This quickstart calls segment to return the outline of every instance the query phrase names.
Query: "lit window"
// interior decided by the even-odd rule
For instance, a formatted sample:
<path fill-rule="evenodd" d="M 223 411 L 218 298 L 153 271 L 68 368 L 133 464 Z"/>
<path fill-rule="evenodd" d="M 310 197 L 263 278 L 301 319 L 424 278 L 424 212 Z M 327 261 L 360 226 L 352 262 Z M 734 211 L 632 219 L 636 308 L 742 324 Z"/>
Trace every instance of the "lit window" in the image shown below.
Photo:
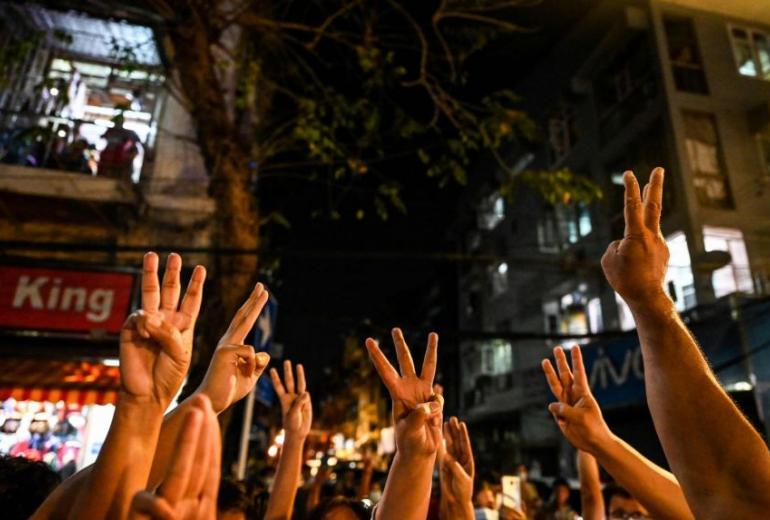
<path fill-rule="evenodd" d="M 508 265 L 506 262 L 502 262 L 490 268 L 490 279 L 493 296 L 498 296 L 504 293 L 508 290 Z"/>
<path fill-rule="evenodd" d="M 721 297 L 736 292 L 753 293 L 754 290 L 751 271 L 744 239 L 741 231 L 737 229 L 704 226 L 704 245 L 706 251 L 728 251 L 731 256 L 731 263 L 714 271 L 712 275 L 712 285 L 716 297 Z"/>
<path fill-rule="evenodd" d="M 740 74 L 770 80 L 770 37 L 766 34 L 762 32 L 745 28 L 737 27 L 733 27 L 731 31 L 733 50 L 737 68 Z"/>
<path fill-rule="evenodd" d="M 478 209 L 477 225 L 480 229 L 491 230 L 495 228 L 505 217 L 505 202 L 503 198 L 500 194 L 495 193 L 481 200 Z"/>
<path fill-rule="evenodd" d="M 676 232 L 665 239 L 670 253 L 670 257 L 665 281 L 668 288 L 670 296 L 675 300 L 676 307 L 679 312 L 695 307 L 696 303 L 694 280 L 691 261 L 686 236 L 683 232 Z"/>
<path fill-rule="evenodd" d="M 499 375 L 511 373 L 513 369 L 512 350 L 511 343 L 503 340 L 493 340 L 480 345 L 481 356 L 482 362 L 481 373 L 485 375 Z"/>
<path fill-rule="evenodd" d="M 636 327 L 634 318 L 629 307 L 619 294 L 615 293 L 616 302 L 618 307 L 619 319 L 619 323 L 621 330 L 626 331 L 634 329 Z"/>
<path fill-rule="evenodd" d="M 726 209 L 733 207 L 733 201 L 726 173 L 723 165 L 722 154 L 715 117 L 711 114 L 687 111 L 682 113 L 685 129 L 685 143 L 689 164 L 693 177 L 693 182 L 698 200 L 701 206 Z"/>
<path fill-rule="evenodd" d="M 578 139 L 577 129 L 573 107 L 566 104 L 561 104 L 557 109 L 552 112 L 547 121 L 548 135 L 548 148 L 550 165 L 554 165 L 569 154 L 576 144 Z"/>
<path fill-rule="evenodd" d="M 603 331 L 603 317 L 601 307 L 601 301 L 599 297 L 589 300 L 587 307 L 589 325 L 591 333 L 597 333 Z"/>

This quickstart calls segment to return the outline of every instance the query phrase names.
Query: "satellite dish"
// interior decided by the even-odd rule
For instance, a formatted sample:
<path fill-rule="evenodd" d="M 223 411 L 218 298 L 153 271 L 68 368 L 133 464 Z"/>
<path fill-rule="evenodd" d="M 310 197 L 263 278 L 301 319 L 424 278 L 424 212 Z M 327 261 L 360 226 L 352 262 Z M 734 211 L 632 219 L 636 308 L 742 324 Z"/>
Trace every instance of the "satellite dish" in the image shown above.
<path fill-rule="evenodd" d="M 732 259 L 731 255 L 728 251 L 716 250 L 710 251 L 702 252 L 695 256 L 693 263 L 694 269 L 701 272 L 712 272 L 731 263 Z"/>

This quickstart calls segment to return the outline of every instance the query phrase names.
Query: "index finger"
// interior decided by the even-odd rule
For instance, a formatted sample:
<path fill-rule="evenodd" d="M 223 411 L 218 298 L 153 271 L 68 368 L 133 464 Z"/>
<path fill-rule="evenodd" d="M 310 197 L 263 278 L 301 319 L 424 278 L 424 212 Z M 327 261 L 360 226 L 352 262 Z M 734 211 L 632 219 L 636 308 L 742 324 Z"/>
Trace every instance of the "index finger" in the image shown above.
<path fill-rule="evenodd" d="M 391 364 L 382 352 L 375 340 L 371 338 L 367 338 L 365 344 L 375 369 L 388 390 L 393 394 L 396 388 L 399 379 L 399 375 Z"/>
<path fill-rule="evenodd" d="M 662 207 L 662 201 L 664 178 L 664 169 L 660 167 L 656 167 L 651 174 L 647 190 L 648 191 L 644 201 L 644 222 L 647 228 L 656 233 L 660 232 L 660 219 Z"/>
<path fill-rule="evenodd" d="M 268 293 L 264 288 L 263 284 L 257 283 L 249 297 L 235 314 L 227 330 L 220 341 L 229 344 L 242 344 L 254 325 L 269 297 Z"/>
<path fill-rule="evenodd" d="M 643 228 L 642 218 L 641 197 L 640 188 L 637 180 L 632 171 L 626 171 L 623 178 L 625 187 L 624 211 L 625 223 L 625 227 L 624 236 L 639 233 Z"/>
<path fill-rule="evenodd" d="M 437 364 L 437 352 L 438 336 L 435 332 L 431 332 L 429 336 L 420 376 L 422 380 L 432 385 L 435 376 Z"/>
<path fill-rule="evenodd" d="M 552 364 L 549 359 L 544 359 L 541 364 L 542 368 L 544 372 L 549 386 L 552 393 L 556 399 L 561 399 L 563 388 L 560 380 Z"/>
<path fill-rule="evenodd" d="M 149 252 L 144 255 L 143 262 L 142 285 L 142 308 L 145 312 L 152 313 L 157 312 L 159 308 L 160 298 L 160 289 L 158 276 L 157 272 L 158 268 L 158 255 L 153 252 Z"/>
<path fill-rule="evenodd" d="M 179 312 L 187 317 L 190 322 L 190 327 L 194 324 L 199 314 L 202 302 L 203 286 L 206 276 L 206 271 L 203 266 L 199 265 L 194 269 L 180 307 Z"/>

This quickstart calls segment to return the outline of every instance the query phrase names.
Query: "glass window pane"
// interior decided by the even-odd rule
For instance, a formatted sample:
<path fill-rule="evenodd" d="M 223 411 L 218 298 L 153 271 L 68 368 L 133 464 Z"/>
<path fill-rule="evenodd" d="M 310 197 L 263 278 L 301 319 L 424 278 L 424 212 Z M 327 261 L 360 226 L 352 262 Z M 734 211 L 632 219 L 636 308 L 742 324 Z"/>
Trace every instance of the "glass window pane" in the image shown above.
<path fill-rule="evenodd" d="M 756 33 L 754 35 L 754 41 L 761 71 L 761 76 L 765 79 L 770 79 L 770 41 L 765 35 Z"/>

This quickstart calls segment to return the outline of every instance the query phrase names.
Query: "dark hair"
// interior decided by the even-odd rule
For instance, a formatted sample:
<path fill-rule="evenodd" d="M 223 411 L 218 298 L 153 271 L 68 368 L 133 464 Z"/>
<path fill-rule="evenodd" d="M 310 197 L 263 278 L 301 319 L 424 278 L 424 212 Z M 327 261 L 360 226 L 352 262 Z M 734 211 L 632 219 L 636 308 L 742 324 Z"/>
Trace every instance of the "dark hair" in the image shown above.
<path fill-rule="evenodd" d="M 360 520 L 369 520 L 371 516 L 371 509 L 361 501 L 352 499 L 345 497 L 338 496 L 326 500 L 322 502 L 310 512 L 308 520 L 323 520 L 326 514 L 339 507 L 345 507 L 350 509 Z"/>
<path fill-rule="evenodd" d="M 557 487 L 561 486 L 565 486 L 569 489 L 570 487 L 568 482 L 565 478 L 561 477 L 557 477 L 553 482 L 552 486 L 551 486 L 554 491 Z"/>
<path fill-rule="evenodd" d="M 612 497 L 617 496 L 624 499 L 633 499 L 633 497 L 626 489 L 619 486 L 617 484 L 611 483 L 606 486 L 603 492 L 604 496 L 605 503 L 608 508 Z"/>
<path fill-rule="evenodd" d="M 227 478 L 220 480 L 219 491 L 217 501 L 217 507 L 218 511 L 222 512 L 234 510 L 240 511 L 246 513 L 251 506 L 248 492 L 244 483 Z"/>
<path fill-rule="evenodd" d="M 61 481 L 59 475 L 43 462 L 34 462 L 21 457 L 2 455 L 0 459 L 0 510 L 5 518 L 11 520 L 28 518 L 35 512 L 45 499 Z"/>

